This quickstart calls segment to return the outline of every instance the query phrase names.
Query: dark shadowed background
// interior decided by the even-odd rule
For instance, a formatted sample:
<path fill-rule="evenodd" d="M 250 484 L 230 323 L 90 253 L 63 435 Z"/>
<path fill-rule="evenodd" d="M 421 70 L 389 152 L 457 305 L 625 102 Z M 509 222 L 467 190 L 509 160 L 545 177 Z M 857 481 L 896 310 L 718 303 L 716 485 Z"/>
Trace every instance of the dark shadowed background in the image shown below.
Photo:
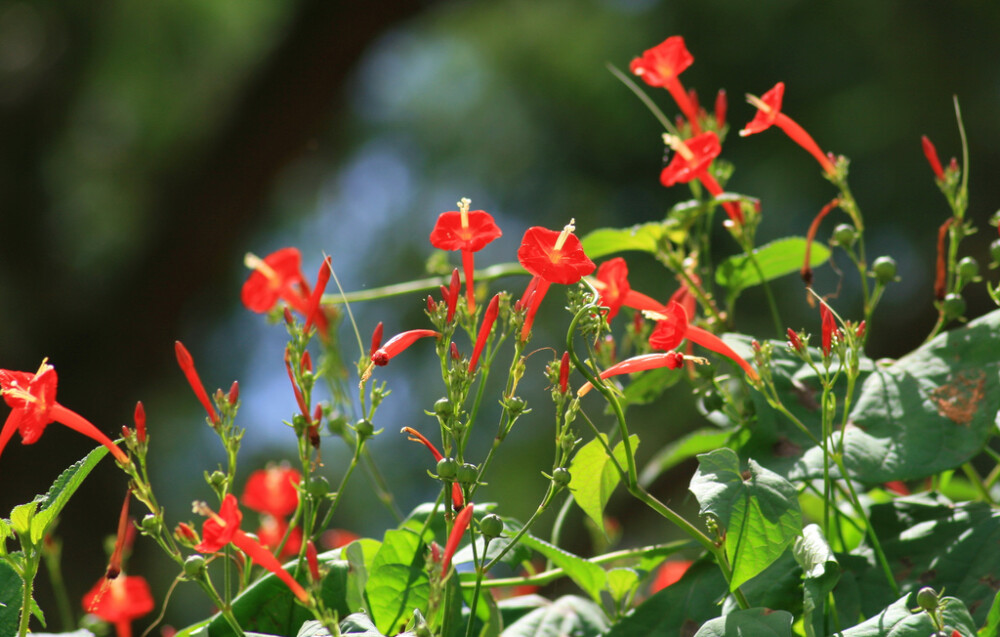
<path fill-rule="evenodd" d="M 327 252 L 345 289 L 379 286 L 419 275 L 431 250 L 426 238 L 436 217 L 464 195 L 495 216 L 505 236 L 483 253 L 481 263 L 510 261 L 526 226 L 560 227 L 574 216 L 580 232 L 656 219 L 688 192 L 658 185 L 663 149 L 657 122 L 604 65 L 626 68 L 630 59 L 670 35 L 683 34 L 696 62 L 681 78 L 709 104 L 720 86 L 730 94 L 730 124 L 739 129 L 754 113 L 740 96 L 786 82 L 785 111 L 811 132 L 823 148 L 851 158 L 851 184 L 868 222 L 868 255 L 892 254 L 903 280 L 890 288 L 872 326 L 871 355 L 896 356 L 920 343 L 935 321 L 931 290 L 936 229 L 949 213 L 920 151 L 921 133 L 934 139 L 944 160 L 961 153 L 951 96 L 960 98 L 972 154 L 970 218 L 982 229 L 963 246 L 984 265 L 994 232 L 985 222 L 1000 203 L 1000 43 L 1000 6 L 988 2 L 800 1 L 500 0 L 459 2 L 201 1 L 143 2 L 69 1 L 6 2 L 0 11 L 0 368 L 33 371 L 46 356 L 60 372 L 59 400 L 111 434 L 130 422 L 135 400 L 146 403 L 156 474 L 172 522 L 189 520 L 189 501 L 209 497 L 200 475 L 223 459 L 173 359 L 173 340 L 187 343 L 210 390 L 240 379 L 247 441 L 241 469 L 295 456 L 292 434 L 280 423 L 296 410 L 282 367 L 283 331 L 238 305 L 245 251 L 264 255 L 287 244 L 301 247 L 310 278 Z M 805 232 L 811 218 L 835 193 L 812 160 L 777 130 L 744 139 L 731 134 L 722 153 L 737 169 L 727 188 L 762 199 L 760 241 Z M 394 433 L 404 424 L 427 424 L 421 413 L 441 392 L 409 383 L 436 363 L 413 360 L 385 375 L 395 390 L 383 409 L 374 448 L 404 510 L 433 495 L 423 453 Z M 126 483 L 109 462 L 95 473 L 62 518 L 67 583 L 76 601 L 103 572 L 102 537 L 113 532 Z M 92 448 L 91 442 L 55 424 L 35 446 L 9 445 L 0 461 L 0 515 L 46 489 L 58 472 Z M 523 422 L 490 482 L 523 497 L 505 512 L 525 518 L 545 485 L 535 469 L 549 462 L 546 429 L 549 407 L 542 393 L 545 352 L 528 366 L 539 418 Z M 647 454 L 698 418 L 681 388 L 634 414 Z M 421 326 L 422 299 L 414 295 L 354 307 L 363 335 L 382 319 L 389 334 Z M 391 520 L 359 479 L 335 525 L 378 536 Z M 819 325 L 794 276 L 777 287 L 786 324 L 816 332 Z M 625 522 L 625 543 L 663 539 L 669 530 L 613 499 L 609 512 Z M 175 573 L 140 539 L 130 570 L 152 578 L 158 602 Z M 740 314 L 742 331 L 773 338 L 760 298 L 748 293 Z M 637 258 L 633 285 L 658 297 L 672 292 L 673 281 Z M 166 619 L 179 627 L 205 613 L 206 607 L 182 585 Z M 565 322 L 555 301 L 545 314 L 554 330 L 537 334 L 534 344 L 557 346 Z M 658 487 L 680 503 L 692 467 L 671 473 Z M 332 441 L 324 451 L 325 473 L 335 482 L 346 456 Z M 846 284 L 837 306 L 849 318 L 857 307 L 856 289 Z M 978 287 L 967 296 L 973 317 L 990 308 Z M 819 288 L 834 290 L 838 277 L 828 269 L 817 273 Z M 649 91 L 669 114 L 676 112 L 665 91 Z M 37 584 L 43 608 L 52 608 L 44 575 Z"/>

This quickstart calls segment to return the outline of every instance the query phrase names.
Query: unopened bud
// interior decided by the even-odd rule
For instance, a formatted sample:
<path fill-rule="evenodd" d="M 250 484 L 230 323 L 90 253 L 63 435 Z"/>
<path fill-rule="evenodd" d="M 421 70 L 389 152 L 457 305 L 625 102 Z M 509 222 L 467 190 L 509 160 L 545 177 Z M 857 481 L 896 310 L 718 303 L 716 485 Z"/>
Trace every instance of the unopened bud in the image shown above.
<path fill-rule="evenodd" d="M 313 582 L 317 582 L 321 580 L 321 575 L 319 569 L 318 557 L 316 548 L 313 542 L 311 540 L 307 542 L 306 549 L 306 555 L 310 577 Z"/>
<path fill-rule="evenodd" d="M 146 441 L 146 417 L 143 405 L 141 401 L 138 401 L 135 408 L 134 417 L 135 428 L 138 442 L 143 443 Z"/>
<path fill-rule="evenodd" d="M 450 346 L 450 354 L 452 359 L 456 361 L 460 360 L 461 358 L 459 351 L 456 344 L 453 341 Z"/>
<path fill-rule="evenodd" d="M 191 555 L 185 560 L 183 568 L 186 575 L 191 578 L 198 578 L 202 576 L 205 571 L 205 558 L 200 555 Z"/>
<path fill-rule="evenodd" d="M 231 406 L 235 406 L 238 401 L 239 397 L 239 386 L 238 381 L 234 380 L 231 386 L 227 395 L 227 401 Z"/>

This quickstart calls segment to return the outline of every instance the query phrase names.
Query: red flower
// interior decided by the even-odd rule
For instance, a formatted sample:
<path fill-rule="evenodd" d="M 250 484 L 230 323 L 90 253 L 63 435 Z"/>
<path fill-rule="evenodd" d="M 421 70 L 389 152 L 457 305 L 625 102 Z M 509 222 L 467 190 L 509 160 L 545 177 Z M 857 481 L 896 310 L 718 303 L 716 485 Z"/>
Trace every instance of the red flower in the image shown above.
<path fill-rule="evenodd" d="M 717 135 L 710 131 L 696 136 L 685 141 L 675 136 L 664 135 L 664 140 L 676 153 L 661 173 L 661 183 L 667 188 L 679 183 L 687 183 L 697 178 L 714 197 L 724 194 L 722 188 L 707 169 L 711 163 L 721 152 L 721 146 Z M 734 223 L 742 225 L 743 221 L 742 211 L 736 202 L 729 201 L 722 203 L 726 213 Z"/>
<path fill-rule="evenodd" d="M 701 132 L 697 122 L 697 107 L 692 102 L 677 76 L 691 65 L 694 59 L 686 47 L 682 36 L 671 36 L 659 45 L 644 52 L 642 57 L 633 59 L 630 65 L 631 72 L 640 77 L 650 86 L 663 87 L 669 91 L 692 126 L 692 131 L 696 134 Z"/>
<path fill-rule="evenodd" d="M 728 107 L 727 96 L 725 89 L 720 89 L 717 94 L 714 109 L 714 116 L 716 123 L 716 128 L 721 131 L 725 125 Z"/>
<path fill-rule="evenodd" d="M 473 504 L 469 502 L 456 516 L 452 530 L 447 540 L 443 555 L 441 577 L 443 578 L 448 572 L 450 568 L 452 559 L 457 549 L 462 537 L 470 524 L 473 514 Z"/>
<path fill-rule="evenodd" d="M 323 532 L 320 539 L 323 546 L 327 549 L 333 549 L 340 548 L 347 545 L 356 540 L 360 539 L 360 536 L 350 531 L 342 529 L 332 529 L 327 531 Z"/>
<path fill-rule="evenodd" d="M 934 145 L 927 136 L 922 136 L 921 141 L 924 154 L 937 180 L 942 181 L 945 177 L 944 172 Z"/>
<path fill-rule="evenodd" d="M 821 323 L 821 344 L 824 357 L 829 357 L 831 352 L 832 344 L 834 338 L 838 333 L 835 317 L 826 303 L 820 303 Z"/>
<path fill-rule="evenodd" d="M 441 213 L 430 236 L 430 241 L 435 248 L 451 251 L 461 250 L 466 283 L 466 293 L 469 312 L 473 312 L 475 307 L 473 287 L 474 269 L 474 254 L 503 234 L 490 214 L 481 210 L 468 211 L 470 200 L 463 198 L 458 204 L 460 210 Z"/>
<path fill-rule="evenodd" d="M 0 369 L 0 394 L 12 410 L 0 431 L 0 455 L 16 430 L 21 434 L 22 444 L 32 444 L 37 441 L 48 424 L 57 422 L 88 436 L 106 447 L 121 464 L 126 465 L 130 462 L 128 456 L 94 425 L 80 415 L 56 402 L 57 376 L 55 369 L 44 360 L 36 373 L 23 372 Z"/>
<path fill-rule="evenodd" d="M 800 275 L 807 287 L 810 287 L 813 279 L 813 275 L 811 265 L 811 250 L 819 225 L 827 214 L 840 203 L 839 199 L 835 198 L 823 207 L 814 219 L 809 228 L 807 234 L 803 265 L 800 272 Z M 810 304 L 812 304 L 810 295 Z"/>
<path fill-rule="evenodd" d="M 692 564 L 691 560 L 666 561 L 657 569 L 657 574 L 650 588 L 650 592 L 655 593 L 679 581 Z"/>
<path fill-rule="evenodd" d="M 634 373 L 647 370 L 665 367 L 669 369 L 679 369 L 683 363 L 684 357 L 680 352 L 670 351 L 665 353 L 657 353 L 635 356 L 622 361 L 610 367 L 600 374 L 600 379 L 606 379 L 614 376 Z M 578 396 L 586 395 L 594 386 L 588 381 L 577 392 Z"/>
<path fill-rule="evenodd" d="M 148 584 L 142 576 L 120 576 L 113 579 L 101 578 L 83 598 L 82 603 L 84 610 L 114 624 L 118 637 L 131 637 L 131 621 L 149 613 L 155 608 Z"/>
<path fill-rule="evenodd" d="M 683 306 L 674 300 L 667 305 L 666 312 L 654 317 L 659 321 L 649 339 L 649 344 L 653 349 L 672 350 L 679 346 L 685 339 L 731 359 L 743 369 L 752 380 L 757 380 L 758 374 L 748 363 L 717 336 L 705 330 L 689 324 L 687 313 Z"/>
<path fill-rule="evenodd" d="M 410 427 L 403 427 L 400 432 L 408 434 L 408 440 L 418 442 L 422 444 L 431 452 L 435 462 L 440 462 L 443 458 L 441 452 L 424 436 L 421 433 Z M 464 502 L 464 498 L 461 486 L 456 482 L 452 482 L 452 489 L 453 508 L 457 511 L 462 508 Z"/>
<path fill-rule="evenodd" d="M 261 544 L 273 552 L 277 549 L 288 530 L 288 522 L 281 518 L 270 515 L 264 515 L 258 528 L 257 535 Z M 301 547 L 303 534 L 301 527 L 296 527 L 291 532 L 280 554 L 278 555 L 279 559 L 285 559 L 298 554 Z"/>
<path fill-rule="evenodd" d="M 428 337 L 439 337 L 440 333 L 433 330 L 421 329 L 407 331 L 394 336 L 371 355 L 371 360 L 374 365 L 383 366 L 388 364 L 389 360 L 402 351 L 409 347 L 412 343 L 421 338 Z"/>
<path fill-rule="evenodd" d="M 758 111 L 753 120 L 743 129 L 739 133 L 741 137 L 761 132 L 775 125 L 782 129 L 789 137 L 809 153 L 813 155 L 827 174 L 832 176 L 836 174 L 836 168 L 827 156 L 819 147 L 812 137 L 793 120 L 785 115 L 781 111 L 784 89 L 784 82 L 779 82 L 760 98 L 748 94 L 747 99 L 751 104 L 757 107 Z"/>
<path fill-rule="evenodd" d="M 648 296 L 632 289 L 627 278 L 628 272 L 627 265 L 624 259 L 619 256 L 602 264 L 598 271 L 594 286 L 601 294 L 600 304 L 609 307 L 608 321 L 612 320 L 622 305 L 638 310 L 646 310 L 658 312 L 664 311 L 665 306 Z"/>
<path fill-rule="evenodd" d="M 306 603 L 309 598 L 308 594 L 297 581 L 293 579 L 289 573 L 282 568 L 276 557 L 272 554 L 257 541 L 242 531 L 239 527 L 242 517 L 235 496 L 227 493 L 217 515 L 202 502 L 195 502 L 195 512 L 208 516 L 202 527 L 202 542 L 193 548 L 200 553 L 212 553 L 217 552 L 230 543 L 242 551 L 254 562 L 270 571 L 285 583 L 301 602 Z"/>
<path fill-rule="evenodd" d="M 299 498 L 297 487 L 301 480 L 301 474 L 296 470 L 286 466 L 272 466 L 252 472 L 247 482 L 240 500 L 244 506 L 258 512 L 270 514 L 277 517 L 284 517 L 294 512 L 298 506 Z"/>
<path fill-rule="evenodd" d="M 261 313 L 270 311 L 281 297 L 294 308 L 306 314 L 306 298 L 303 292 L 305 281 L 301 271 L 301 255 L 298 249 L 288 246 L 275 252 L 262 259 L 248 252 L 245 258 L 245 265 L 253 271 L 243 286 L 241 293 L 241 299 L 244 305 L 252 311 Z"/>
<path fill-rule="evenodd" d="M 586 255 L 578 238 L 573 233 L 574 219 L 559 232 L 536 226 L 528 229 L 524 234 L 518 253 L 518 261 L 534 277 L 528 286 L 528 290 L 534 290 L 529 300 L 527 293 L 521 298 L 529 304 L 527 313 L 520 337 L 521 341 L 525 341 L 530 330 L 535 314 L 551 283 L 568 284 L 577 283 L 582 277 L 591 273 L 597 267 Z"/>
<path fill-rule="evenodd" d="M 568 391 L 568 379 L 570 371 L 570 361 L 569 352 L 565 351 L 561 358 L 559 372 L 559 380 L 560 392 L 564 394 Z"/>

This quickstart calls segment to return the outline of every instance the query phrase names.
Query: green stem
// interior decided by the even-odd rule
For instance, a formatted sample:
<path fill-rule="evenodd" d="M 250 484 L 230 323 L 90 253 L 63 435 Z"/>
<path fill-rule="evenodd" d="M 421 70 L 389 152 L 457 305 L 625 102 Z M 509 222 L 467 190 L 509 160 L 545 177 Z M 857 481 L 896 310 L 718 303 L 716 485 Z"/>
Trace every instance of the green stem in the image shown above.
<path fill-rule="evenodd" d="M 21 613 L 18 634 L 19 637 L 23 637 L 27 636 L 31 615 L 31 605 L 33 598 L 33 585 L 39 562 L 37 553 L 32 551 L 25 553 L 25 564 L 22 576 L 23 589 Z"/>
<path fill-rule="evenodd" d="M 972 465 L 971 462 L 966 462 L 961 467 L 963 471 L 974 487 L 983 499 L 983 500 L 992 505 L 996 504 L 982 478 Z"/>
<path fill-rule="evenodd" d="M 323 303 L 336 304 L 382 299 L 394 296 L 417 292 L 438 290 L 441 285 L 447 285 L 451 279 L 442 276 L 421 279 L 364 290 L 343 293 L 335 295 L 324 295 Z M 527 274 L 524 268 L 517 263 L 505 263 L 494 265 L 475 272 L 475 281 L 491 280 L 508 276 Z"/>
<path fill-rule="evenodd" d="M 75 624 L 72 608 L 66 588 L 61 569 L 60 559 L 61 555 L 61 546 L 53 543 L 52 548 L 44 550 L 43 555 L 50 582 L 56 599 L 57 607 L 63 631 L 70 631 Z"/>
<path fill-rule="evenodd" d="M 394 518 L 397 523 L 403 521 L 403 515 L 398 506 L 391 491 L 390 491 L 384 478 L 367 446 L 363 446 L 361 452 L 365 468 L 370 478 L 377 497 L 386 507 Z"/>
<path fill-rule="evenodd" d="M 357 465 L 365 443 L 359 438 L 356 442 L 355 452 L 347 469 L 339 485 L 330 507 L 325 515 L 322 523 L 319 528 L 326 529 L 330 523 L 340 501 L 347 483 Z"/>
<path fill-rule="evenodd" d="M 508 553 L 528 531 L 538 518 L 547 508 L 552 498 L 555 494 L 555 490 L 552 482 L 550 482 L 542 501 L 531 516 L 511 539 L 509 543 L 491 560 L 481 569 L 483 574 L 488 573 L 490 569 Z"/>
<path fill-rule="evenodd" d="M 748 245 L 744 247 L 750 261 L 757 273 L 762 283 L 763 287 L 777 335 L 779 339 L 783 337 L 785 331 L 783 325 L 773 292 L 763 272 L 752 246 Z"/>

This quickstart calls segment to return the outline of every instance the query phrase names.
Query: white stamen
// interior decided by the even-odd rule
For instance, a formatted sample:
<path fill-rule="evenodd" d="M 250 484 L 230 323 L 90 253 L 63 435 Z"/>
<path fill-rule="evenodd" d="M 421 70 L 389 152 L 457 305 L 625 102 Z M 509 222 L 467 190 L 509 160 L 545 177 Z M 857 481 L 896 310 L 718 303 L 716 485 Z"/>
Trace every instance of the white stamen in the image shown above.
<path fill-rule="evenodd" d="M 694 159 L 694 154 L 688 147 L 679 137 L 664 133 L 663 136 L 664 143 L 682 156 L 685 160 L 689 162 Z"/>
<path fill-rule="evenodd" d="M 457 204 L 459 208 L 461 224 L 462 229 L 469 227 L 468 217 L 468 213 L 471 202 L 470 198 L 463 197 Z"/>
<path fill-rule="evenodd" d="M 560 251 L 571 233 L 575 231 L 575 217 L 565 226 L 556 241 L 554 248 L 556 251 Z"/>

